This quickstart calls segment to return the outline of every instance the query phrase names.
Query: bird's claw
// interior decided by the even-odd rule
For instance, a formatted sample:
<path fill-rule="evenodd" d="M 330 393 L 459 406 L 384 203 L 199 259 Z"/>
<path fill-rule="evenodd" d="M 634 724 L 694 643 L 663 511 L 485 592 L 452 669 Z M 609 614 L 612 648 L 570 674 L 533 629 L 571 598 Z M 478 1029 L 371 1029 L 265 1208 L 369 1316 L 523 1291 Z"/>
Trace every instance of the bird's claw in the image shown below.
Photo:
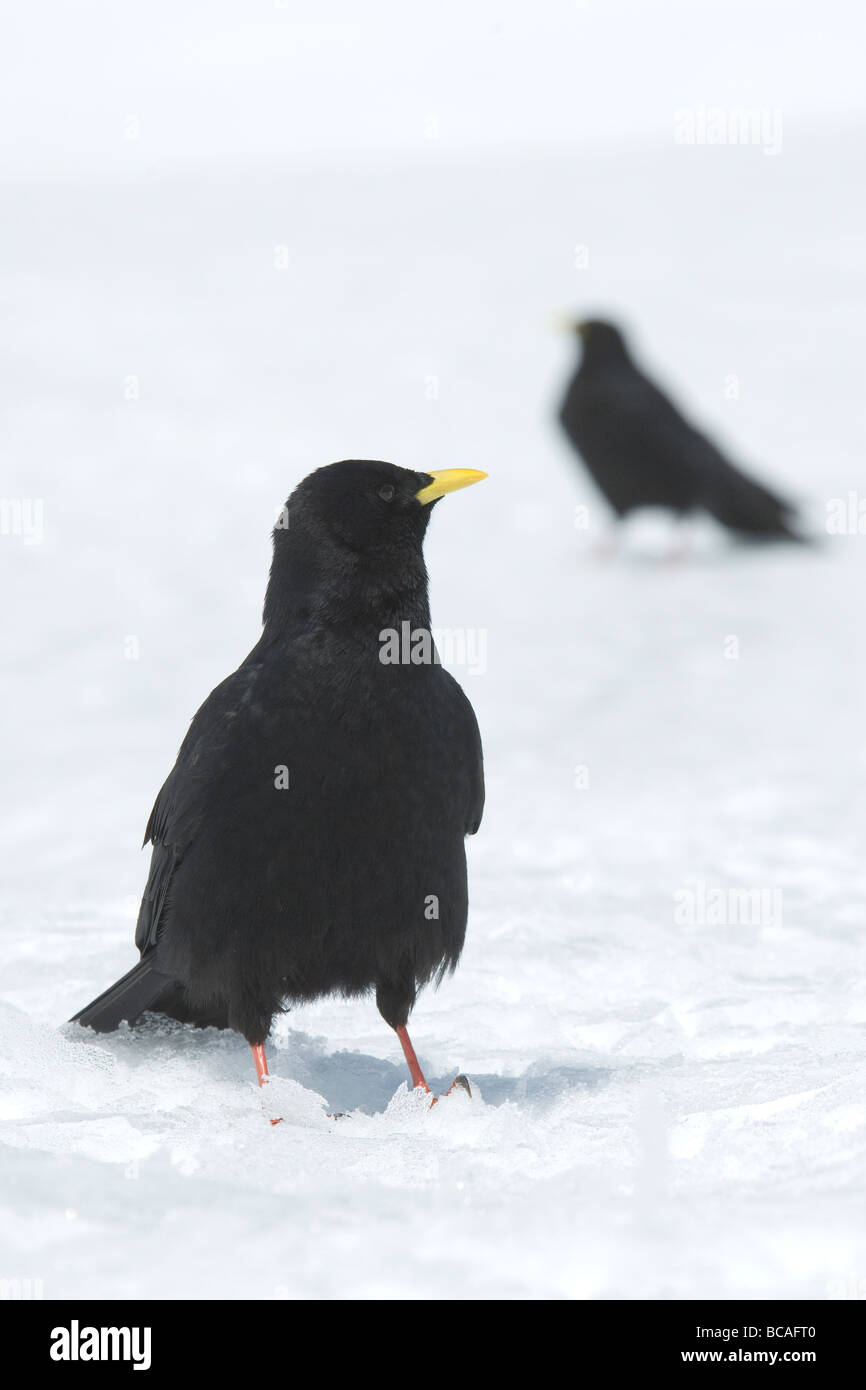
<path fill-rule="evenodd" d="M 466 1075 L 461 1073 L 454 1080 L 444 1095 L 449 1097 L 456 1088 L 464 1091 L 471 1100 L 472 1094 L 470 1083 Z M 440 1097 L 433 1095 L 430 1102 L 430 1108 L 438 1102 Z M 426 1090 L 429 1094 L 429 1087 L 417 1088 Z"/>
<path fill-rule="evenodd" d="M 451 1094 L 455 1088 L 462 1089 L 471 1099 L 472 1095 L 471 1085 L 466 1075 L 461 1073 L 457 1075 L 447 1093 L 445 1094 Z"/>

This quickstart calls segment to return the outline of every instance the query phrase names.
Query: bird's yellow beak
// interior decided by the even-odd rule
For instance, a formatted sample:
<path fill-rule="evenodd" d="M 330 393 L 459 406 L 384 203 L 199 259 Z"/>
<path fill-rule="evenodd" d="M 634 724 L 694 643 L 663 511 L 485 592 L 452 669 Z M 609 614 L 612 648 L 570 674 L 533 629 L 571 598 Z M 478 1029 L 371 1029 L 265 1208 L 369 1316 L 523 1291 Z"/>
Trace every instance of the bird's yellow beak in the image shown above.
<path fill-rule="evenodd" d="M 570 335 L 577 334 L 582 337 L 584 336 L 584 323 L 570 316 L 563 314 L 556 314 L 552 320 L 552 325 L 555 331 L 570 334 Z"/>
<path fill-rule="evenodd" d="M 467 487 L 484 479 L 488 476 L 485 472 L 468 469 L 450 469 L 436 471 L 429 474 L 434 481 L 415 493 L 417 499 L 422 505 L 426 505 L 448 493 Z"/>

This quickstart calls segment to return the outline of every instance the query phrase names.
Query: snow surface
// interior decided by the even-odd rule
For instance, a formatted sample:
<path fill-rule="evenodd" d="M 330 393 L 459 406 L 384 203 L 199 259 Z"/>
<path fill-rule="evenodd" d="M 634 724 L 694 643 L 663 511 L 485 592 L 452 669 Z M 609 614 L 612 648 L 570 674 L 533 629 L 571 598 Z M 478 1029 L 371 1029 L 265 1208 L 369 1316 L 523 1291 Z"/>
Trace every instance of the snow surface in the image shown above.
<path fill-rule="evenodd" d="M 426 146 L 413 160 L 198 168 L 159 177 L 142 161 L 124 178 L 19 182 L 7 203 L 2 376 L 9 403 L 2 495 L 44 499 L 44 541 L 0 537 L 7 629 L 1 652 L 5 757 L 0 1010 L 1 1278 L 41 1280 L 45 1296 L 297 1298 L 848 1296 L 866 1291 L 866 1059 L 863 659 L 864 537 L 832 537 L 820 548 L 738 553 L 706 530 L 687 562 L 660 564 L 638 535 L 615 562 L 599 562 L 573 510 L 586 503 L 594 532 L 605 511 L 558 436 L 551 416 L 572 356 L 549 322 L 564 307 L 625 315 L 644 359 L 742 460 L 801 497 L 818 531 L 828 502 L 862 486 L 862 145 L 850 135 L 793 127 L 778 158 L 757 149 L 637 145 L 630 151 L 455 159 Z M 456 976 L 418 1001 L 412 1038 L 438 1088 L 465 1069 L 475 1089 L 429 1109 L 407 1090 L 400 1050 L 371 1001 L 325 1000 L 279 1019 L 269 1053 L 282 1125 L 266 1124 L 247 1049 L 240 1038 L 164 1025 L 98 1038 L 63 1021 L 135 961 L 131 932 L 148 859 L 137 850 L 148 812 L 194 709 L 256 640 L 274 516 L 296 481 L 315 466 L 342 456 L 383 457 L 412 467 L 481 466 L 490 480 L 438 507 L 427 545 L 435 625 L 487 632 L 486 671 L 456 671 L 477 710 L 487 753 L 488 809 L 469 851 L 472 901 L 468 944 Z M 690 892 L 723 904 L 728 921 L 684 919 Z M 736 889 L 761 893 L 758 921 L 732 922 Z"/>

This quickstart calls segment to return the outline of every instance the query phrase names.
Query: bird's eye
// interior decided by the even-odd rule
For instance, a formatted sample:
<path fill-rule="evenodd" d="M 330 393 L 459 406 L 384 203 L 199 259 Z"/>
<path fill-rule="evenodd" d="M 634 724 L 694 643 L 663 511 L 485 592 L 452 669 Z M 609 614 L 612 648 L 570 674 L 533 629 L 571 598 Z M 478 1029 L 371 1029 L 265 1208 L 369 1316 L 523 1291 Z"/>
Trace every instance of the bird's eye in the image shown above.
<path fill-rule="evenodd" d="M 395 495 L 395 486 L 387 484 L 378 489 L 378 497 L 385 502 L 389 502 L 392 501 Z"/>

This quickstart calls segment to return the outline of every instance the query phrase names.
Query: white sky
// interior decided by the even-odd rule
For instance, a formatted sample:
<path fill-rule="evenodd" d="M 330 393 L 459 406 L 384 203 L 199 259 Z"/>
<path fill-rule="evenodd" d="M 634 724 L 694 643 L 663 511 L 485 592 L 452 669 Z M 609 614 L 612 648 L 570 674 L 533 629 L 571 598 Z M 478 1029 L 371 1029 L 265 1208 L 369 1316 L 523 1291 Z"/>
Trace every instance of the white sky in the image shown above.
<path fill-rule="evenodd" d="M 0 159 L 6 169 L 72 169 L 241 155 L 406 148 L 424 144 L 426 127 L 445 148 L 579 141 L 598 143 L 671 133 L 675 108 L 695 105 L 781 107 L 787 128 L 805 116 L 841 117 L 866 112 L 866 87 L 862 73 L 866 21 L 860 0 L 716 0 L 536 0 L 439 0 L 421 5 L 374 0 L 353 5 L 319 0 L 98 0 L 26 4 L 5 0 L 3 56 L 0 60 Z M 127 117 L 140 121 L 138 140 L 123 138 Z"/>

